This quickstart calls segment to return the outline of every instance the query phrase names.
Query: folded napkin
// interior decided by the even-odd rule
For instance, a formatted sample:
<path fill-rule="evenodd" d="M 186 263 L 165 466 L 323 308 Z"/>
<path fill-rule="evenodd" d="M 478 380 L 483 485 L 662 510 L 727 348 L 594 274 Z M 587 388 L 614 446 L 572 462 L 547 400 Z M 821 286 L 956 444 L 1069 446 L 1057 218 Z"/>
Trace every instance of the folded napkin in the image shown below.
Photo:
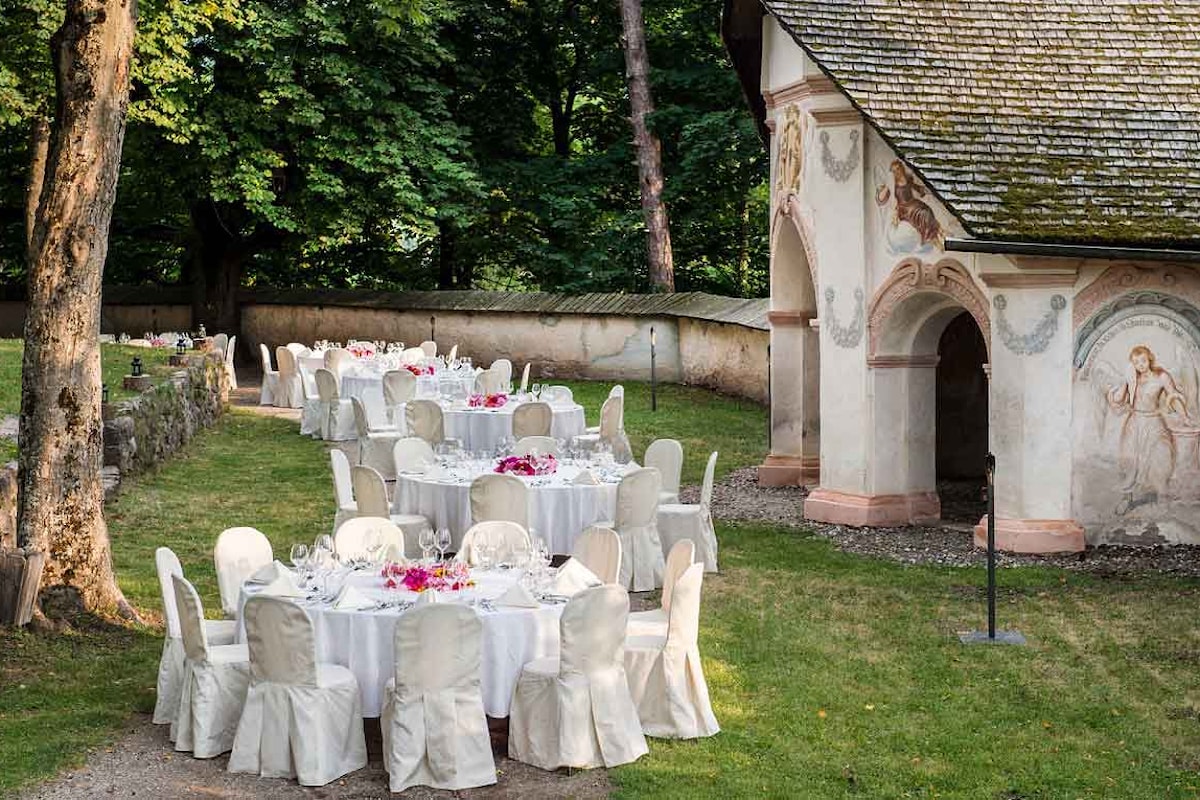
<path fill-rule="evenodd" d="M 418 606 L 428 605 L 440 602 L 437 590 L 427 589 L 420 593 L 416 602 L 417 607 Z"/>
<path fill-rule="evenodd" d="M 526 608 L 536 608 L 540 605 L 528 589 L 518 582 L 514 584 L 501 595 L 495 602 L 499 605 Z"/>
<path fill-rule="evenodd" d="M 592 587 L 602 585 L 602 581 L 589 569 L 572 556 L 559 569 L 553 584 L 553 593 L 567 597 L 571 597 L 583 590 Z"/>
<path fill-rule="evenodd" d="M 572 483 L 576 485 L 588 485 L 590 486 L 599 485 L 599 481 L 591 470 L 587 469 L 584 469 L 577 474 Z"/>
<path fill-rule="evenodd" d="M 289 577 L 294 577 L 292 571 L 284 566 L 279 560 L 275 560 L 270 564 L 266 565 L 254 573 L 248 580 L 249 583 L 258 584 L 271 584 L 281 576 L 285 575 Z"/>
<path fill-rule="evenodd" d="M 347 585 L 342 590 L 335 601 L 333 607 L 340 610 L 360 610 L 375 605 L 375 602 L 353 586 Z"/>
<path fill-rule="evenodd" d="M 291 574 L 285 570 L 285 572 L 279 575 L 272 581 L 266 584 L 259 594 L 266 596 L 288 598 L 300 597 L 304 595 L 297 586 L 295 581 Z"/>

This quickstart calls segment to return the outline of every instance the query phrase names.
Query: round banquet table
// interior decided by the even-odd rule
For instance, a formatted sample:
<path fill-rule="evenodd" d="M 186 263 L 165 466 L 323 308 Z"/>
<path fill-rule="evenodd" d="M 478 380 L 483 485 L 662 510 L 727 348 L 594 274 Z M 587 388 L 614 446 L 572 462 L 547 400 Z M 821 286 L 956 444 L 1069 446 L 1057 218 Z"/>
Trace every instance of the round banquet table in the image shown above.
<path fill-rule="evenodd" d="M 632 464 L 603 469 L 588 466 L 601 482 L 597 485 L 578 485 L 571 482 L 583 467 L 560 460 L 558 471 L 552 475 L 520 478 L 530 487 L 528 516 L 531 532 L 545 539 L 552 553 L 570 553 L 579 534 L 595 522 L 615 519 L 617 485 L 623 472 L 637 466 Z M 420 514 L 429 519 L 434 529 L 447 528 L 451 531 L 455 550 L 459 547 L 463 535 L 471 525 L 470 492 L 471 479 L 485 472 L 456 467 L 423 474 L 399 474 L 391 512 Z"/>
<path fill-rule="evenodd" d="M 459 440 L 464 450 L 494 452 L 504 439 L 512 436 L 513 426 L 513 414 L 522 401 L 510 400 L 504 407 L 497 409 L 471 408 L 460 402 L 442 403 L 445 437 Z M 551 436 L 557 439 L 568 440 L 585 433 L 586 427 L 584 407 L 573 402 L 564 404 L 551 403 L 552 417 Z"/>
<path fill-rule="evenodd" d="M 461 397 L 467 397 L 473 393 L 475 380 L 473 372 L 444 371 L 433 375 L 418 376 L 415 396 L 419 399 L 424 398 L 433 399 L 445 394 Z M 379 404 L 383 403 L 382 372 L 362 367 L 353 367 L 343 372 L 341 378 L 340 396 L 347 399 L 355 397 Z"/>
<path fill-rule="evenodd" d="M 355 676 L 361 690 L 363 717 L 379 717 L 383 706 L 385 684 L 395 673 L 394 629 L 399 616 L 411 609 L 338 610 L 326 604 L 301 602 L 313 622 L 318 661 L 346 666 Z M 541 604 L 537 609 L 493 605 L 490 610 L 473 606 L 482 621 L 481 684 L 485 713 L 492 717 L 507 717 L 514 688 L 525 662 L 559 655 L 559 622 L 562 604 Z M 495 599 L 520 578 L 521 570 L 504 570 L 471 571 L 477 585 L 464 591 L 439 593 L 439 602 L 463 602 Z M 377 570 L 351 572 L 345 581 L 374 601 L 415 600 L 418 595 L 405 589 L 386 589 Z M 246 583 L 240 592 L 239 613 L 246 600 L 262 587 Z M 241 641 L 245 639 L 244 631 L 238 633 Z"/>

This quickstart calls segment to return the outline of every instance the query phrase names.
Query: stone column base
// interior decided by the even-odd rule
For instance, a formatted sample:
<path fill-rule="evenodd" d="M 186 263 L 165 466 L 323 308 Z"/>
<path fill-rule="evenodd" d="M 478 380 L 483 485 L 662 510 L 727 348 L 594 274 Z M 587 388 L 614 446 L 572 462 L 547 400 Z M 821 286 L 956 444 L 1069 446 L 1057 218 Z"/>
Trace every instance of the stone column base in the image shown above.
<path fill-rule="evenodd" d="M 805 499 L 804 518 L 815 521 L 854 526 L 892 527 L 910 524 L 932 523 L 940 520 L 940 500 L 936 492 L 920 492 L 905 494 L 879 495 L 859 495 L 821 488 L 817 488 Z"/>
<path fill-rule="evenodd" d="M 758 467 L 758 482 L 760 486 L 811 486 L 819 483 L 820 461 L 818 456 L 805 456 L 801 458 L 790 456 L 768 455 L 763 464 Z"/>
<path fill-rule="evenodd" d="M 1019 553 L 1054 553 L 1083 551 L 1086 546 L 1083 527 L 1073 520 L 996 519 L 996 550 Z M 980 548 L 987 548 L 987 520 L 986 515 L 974 529 L 974 544 Z"/>

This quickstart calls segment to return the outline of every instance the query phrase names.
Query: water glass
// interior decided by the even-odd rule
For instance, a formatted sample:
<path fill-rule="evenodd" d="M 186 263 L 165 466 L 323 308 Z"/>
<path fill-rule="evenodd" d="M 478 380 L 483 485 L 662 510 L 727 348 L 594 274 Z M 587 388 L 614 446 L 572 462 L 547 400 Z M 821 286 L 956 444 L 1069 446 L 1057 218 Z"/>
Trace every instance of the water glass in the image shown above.
<path fill-rule="evenodd" d="M 435 544 L 439 553 L 439 560 L 445 561 L 445 552 L 450 548 L 452 541 L 450 530 L 446 528 L 441 528 L 437 530 Z"/>
<path fill-rule="evenodd" d="M 430 558 L 430 554 L 436 544 L 436 539 L 434 531 L 430 527 L 422 530 L 419 536 L 418 543 L 422 553 L 422 559 L 427 562 Z"/>

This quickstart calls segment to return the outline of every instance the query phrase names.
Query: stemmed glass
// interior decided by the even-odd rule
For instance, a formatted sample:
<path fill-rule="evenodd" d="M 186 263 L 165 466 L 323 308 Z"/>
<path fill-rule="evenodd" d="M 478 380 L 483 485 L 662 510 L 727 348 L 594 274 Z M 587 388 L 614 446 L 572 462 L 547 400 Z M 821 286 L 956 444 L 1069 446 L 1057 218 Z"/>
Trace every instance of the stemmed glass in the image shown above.
<path fill-rule="evenodd" d="M 539 383 L 533 383 L 530 390 L 530 394 L 536 402 L 540 397 L 542 389 L 542 385 Z"/>
<path fill-rule="evenodd" d="M 315 542 L 312 553 L 312 557 L 318 568 L 326 568 L 331 560 L 335 549 L 332 536 L 328 534 L 323 534 L 318 536 Z"/>
<path fill-rule="evenodd" d="M 434 547 L 436 542 L 435 532 L 431 529 L 427 528 L 422 530 L 419 536 L 418 543 L 422 553 L 422 559 L 427 562 L 430 558 L 430 554 Z"/>
<path fill-rule="evenodd" d="M 290 560 L 298 574 L 302 576 L 303 581 L 306 577 L 309 555 L 309 549 L 307 545 L 300 543 L 292 545 L 290 553 Z"/>
<path fill-rule="evenodd" d="M 439 561 L 445 561 L 445 553 L 450 547 L 452 543 L 451 532 L 446 528 L 441 528 L 437 530 L 435 543 L 439 554 Z"/>
<path fill-rule="evenodd" d="M 367 532 L 364 538 L 364 547 L 372 564 L 378 563 L 380 554 L 384 547 L 384 543 L 378 532 L 373 530 Z"/>

